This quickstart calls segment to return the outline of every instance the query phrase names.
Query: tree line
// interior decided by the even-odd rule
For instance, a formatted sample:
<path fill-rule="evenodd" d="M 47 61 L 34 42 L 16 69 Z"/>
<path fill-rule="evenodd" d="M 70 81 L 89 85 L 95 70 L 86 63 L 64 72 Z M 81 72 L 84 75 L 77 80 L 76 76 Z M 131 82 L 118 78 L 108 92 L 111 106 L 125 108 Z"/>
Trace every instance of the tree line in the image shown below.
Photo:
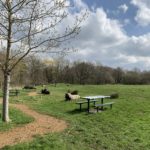
<path fill-rule="evenodd" d="M 42 60 L 34 56 L 32 56 L 24 60 L 13 70 L 12 75 L 11 85 L 13 86 L 28 85 L 36 85 L 49 84 L 53 83 L 55 84 L 59 83 L 74 84 L 83 84 L 81 85 L 88 84 L 140 84 L 150 84 L 150 71 L 144 71 L 142 72 L 136 69 L 128 71 L 129 70 L 124 70 L 121 68 L 113 68 L 105 66 L 99 64 L 95 64 L 88 62 L 83 62 L 79 61 L 73 62 L 72 63 L 67 60 L 62 59 L 46 60 L 48 59 Z M 2 73 L 0 73 L 0 78 L 1 84 L 2 86 Z"/>

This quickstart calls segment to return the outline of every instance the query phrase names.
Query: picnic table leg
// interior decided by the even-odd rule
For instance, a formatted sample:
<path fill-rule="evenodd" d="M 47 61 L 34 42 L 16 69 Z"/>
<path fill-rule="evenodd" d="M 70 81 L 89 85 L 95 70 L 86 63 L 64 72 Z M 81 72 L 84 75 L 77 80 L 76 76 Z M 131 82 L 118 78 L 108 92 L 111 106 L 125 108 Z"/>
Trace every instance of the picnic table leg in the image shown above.
<path fill-rule="evenodd" d="M 97 107 L 97 114 L 99 110 L 99 107 Z"/>
<path fill-rule="evenodd" d="M 88 103 L 88 114 L 90 111 L 90 99 L 87 99 Z"/>
<path fill-rule="evenodd" d="M 103 104 L 103 98 L 101 98 L 101 104 Z M 101 110 L 103 110 L 103 106 L 101 106 Z"/>
<path fill-rule="evenodd" d="M 18 90 L 15 91 L 16 96 L 18 96 Z"/>
<path fill-rule="evenodd" d="M 82 110 L 81 106 L 82 107 L 81 105 L 83 104 L 80 104 L 80 111 Z"/>
<path fill-rule="evenodd" d="M 110 108 L 112 109 L 112 104 L 110 104 Z"/>
<path fill-rule="evenodd" d="M 96 103 L 96 102 L 95 100 L 94 103 L 94 107 Z"/>

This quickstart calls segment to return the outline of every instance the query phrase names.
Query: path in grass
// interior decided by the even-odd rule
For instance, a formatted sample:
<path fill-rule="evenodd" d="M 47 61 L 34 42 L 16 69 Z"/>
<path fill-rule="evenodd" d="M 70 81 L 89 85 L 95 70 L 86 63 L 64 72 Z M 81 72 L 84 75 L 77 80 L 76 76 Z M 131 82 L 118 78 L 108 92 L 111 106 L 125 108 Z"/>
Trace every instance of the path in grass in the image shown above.
<path fill-rule="evenodd" d="M 31 109 L 27 106 L 22 104 L 12 104 L 10 105 L 22 111 L 28 115 L 32 116 L 35 120 L 34 122 L 28 124 L 21 127 L 17 127 L 12 129 L 12 130 L 0 133 L 0 148 L 1 148 L 7 145 L 12 145 L 17 144 L 22 142 L 26 142 L 32 140 L 35 135 L 41 135 L 52 132 L 59 132 L 64 130 L 67 126 L 66 122 L 47 115 L 40 114 Z"/>
<path fill-rule="evenodd" d="M 37 96 L 38 95 L 37 92 L 32 92 L 28 93 L 28 96 Z"/>

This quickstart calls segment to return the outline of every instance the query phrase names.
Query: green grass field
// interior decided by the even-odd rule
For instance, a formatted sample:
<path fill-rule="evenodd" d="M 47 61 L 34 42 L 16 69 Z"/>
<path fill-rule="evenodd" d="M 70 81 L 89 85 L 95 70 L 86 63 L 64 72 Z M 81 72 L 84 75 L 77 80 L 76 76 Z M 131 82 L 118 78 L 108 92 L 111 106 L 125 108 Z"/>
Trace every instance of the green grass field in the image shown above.
<path fill-rule="evenodd" d="M 51 86 L 47 86 L 51 92 L 51 96 L 42 96 L 40 95 L 33 97 L 26 96 L 28 91 L 22 90 L 19 97 L 11 97 L 11 103 L 25 103 L 33 109 L 43 114 L 47 114 L 66 120 L 70 126 L 63 132 L 59 133 L 52 133 L 42 136 L 37 135 L 34 140 L 28 143 L 24 143 L 13 146 L 6 146 L 3 150 L 150 150 L 150 86 L 147 85 L 143 86 L 112 85 L 86 85 L 82 86 L 78 85 L 73 85 L 67 86 L 63 84 L 59 84 L 57 87 Z M 81 96 L 98 95 L 108 95 L 115 92 L 119 93 L 119 98 L 110 100 L 116 102 L 113 106 L 112 110 L 108 109 L 102 112 L 94 114 L 87 114 L 85 111 L 79 112 L 78 109 L 79 106 L 74 103 L 76 102 L 64 102 L 64 94 L 68 89 L 73 90 L 78 90 Z M 7 128 L 1 121 L 0 123 L 0 131 L 5 130 L 8 128 L 16 126 L 18 124 L 26 123 L 32 121 L 31 118 L 26 116 L 20 112 L 16 110 L 12 110 L 11 117 L 13 121 Z M 37 92 L 39 92 L 42 87 L 38 87 Z"/>

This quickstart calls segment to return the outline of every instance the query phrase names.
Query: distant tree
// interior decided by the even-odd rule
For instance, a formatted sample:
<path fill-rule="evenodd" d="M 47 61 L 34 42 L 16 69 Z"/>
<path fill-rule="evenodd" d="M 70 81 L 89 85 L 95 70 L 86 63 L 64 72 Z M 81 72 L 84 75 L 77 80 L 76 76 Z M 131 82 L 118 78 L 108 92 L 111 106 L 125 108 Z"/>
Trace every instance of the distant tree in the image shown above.
<path fill-rule="evenodd" d="M 28 79 L 28 69 L 26 61 L 22 61 L 12 70 L 11 77 L 12 78 L 11 83 L 13 85 L 17 85 L 15 86 L 26 84 L 26 83 Z"/>
<path fill-rule="evenodd" d="M 71 69 L 72 70 L 69 66 L 70 65 L 68 65 L 64 67 L 62 75 L 63 77 L 63 81 L 66 83 L 71 83 L 71 79 L 73 76 Z M 73 85 L 73 82 L 72 83 Z"/>
<path fill-rule="evenodd" d="M 141 73 L 141 83 L 144 84 L 150 84 L 150 72 L 146 71 L 143 71 L 145 72 Z"/>
<path fill-rule="evenodd" d="M 28 60 L 27 64 L 28 70 L 28 78 L 30 78 L 29 84 L 34 85 L 36 85 L 44 83 L 45 78 L 44 75 L 44 70 L 46 67 L 46 66 L 42 61 L 40 58 L 33 56 L 29 57 Z"/>
<path fill-rule="evenodd" d="M 141 84 L 141 77 L 139 73 L 134 71 L 128 71 L 124 74 L 123 79 L 123 83 L 126 84 Z"/>
<path fill-rule="evenodd" d="M 85 84 L 90 82 L 90 78 L 92 78 L 93 74 L 94 67 L 93 64 L 89 63 L 82 62 L 80 63 L 81 62 L 76 62 L 74 65 L 74 69 L 76 77 L 77 80 L 79 84 Z"/>
<path fill-rule="evenodd" d="M 123 78 L 124 74 L 123 70 L 119 67 L 115 69 L 114 68 L 113 74 L 113 78 L 114 76 L 115 83 L 122 83 Z"/>

